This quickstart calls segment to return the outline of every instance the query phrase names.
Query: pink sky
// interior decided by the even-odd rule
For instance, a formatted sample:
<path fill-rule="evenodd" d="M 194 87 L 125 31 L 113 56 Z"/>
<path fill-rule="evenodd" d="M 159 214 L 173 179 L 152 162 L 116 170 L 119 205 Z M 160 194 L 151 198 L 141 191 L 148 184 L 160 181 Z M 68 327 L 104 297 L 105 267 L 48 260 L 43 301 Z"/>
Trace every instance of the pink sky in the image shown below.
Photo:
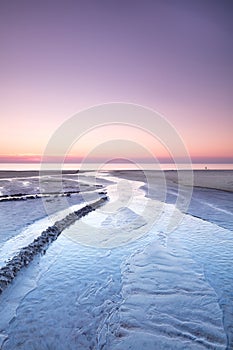
<path fill-rule="evenodd" d="M 1 100 L 0 107 L 1 128 L 0 133 L 0 162 L 39 162 L 50 137 L 63 122 L 79 111 L 94 105 L 110 102 L 128 102 L 147 106 L 161 113 L 173 124 L 188 148 L 193 161 L 198 162 L 222 162 L 233 163 L 233 106 L 232 102 L 233 90 L 233 50 L 232 41 L 233 25 L 232 6 L 231 2 L 207 1 L 150 1 L 146 3 L 128 0 L 110 3 L 106 1 L 99 3 L 93 1 L 91 6 L 84 2 L 62 1 L 41 2 L 40 4 L 27 0 L 23 2 L 1 2 L 0 9 L 1 52 L 0 69 L 1 82 L 0 91 Z M 88 137 L 73 149 L 68 160 L 80 160 L 96 143 L 101 141 L 101 136 L 96 134 Z M 168 160 L 168 155 L 163 148 L 151 139 L 140 135 L 140 143 L 146 146 L 162 161 Z M 125 151 L 125 156 L 135 160 L 144 158 L 133 149 Z M 108 138 L 115 137 L 115 131 L 109 130 Z M 112 148 L 112 157 L 118 154 Z"/>

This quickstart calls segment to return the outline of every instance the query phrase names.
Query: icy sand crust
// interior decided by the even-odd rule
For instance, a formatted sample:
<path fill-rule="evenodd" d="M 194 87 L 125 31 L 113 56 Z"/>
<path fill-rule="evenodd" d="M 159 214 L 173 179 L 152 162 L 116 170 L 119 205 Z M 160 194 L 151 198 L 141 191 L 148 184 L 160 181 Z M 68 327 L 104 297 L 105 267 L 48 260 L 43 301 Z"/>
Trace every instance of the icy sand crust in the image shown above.
<path fill-rule="evenodd" d="M 226 349 L 226 339 L 222 322 L 222 313 L 218 304 L 216 295 L 205 279 L 201 268 L 188 255 L 186 251 L 176 251 L 165 248 L 155 242 L 133 254 L 122 266 L 123 284 L 121 293 L 124 301 L 120 307 L 118 316 L 120 321 L 112 349 L 116 350 L 125 349 L 133 349 L 137 350 L 148 349 L 158 350 L 165 349 L 193 350 L 210 349 Z"/>
<path fill-rule="evenodd" d="M 40 174 L 41 173 L 37 170 L 1 170 L 0 173 L 0 179 L 5 178 L 12 178 L 31 177 L 38 177 Z M 52 170 L 48 171 L 43 171 L 43 174 L 50 175 L 55 175 L 59 174 L 59 172 L 55 170 Z M 64 170 L 63 169 L 62 174 L 70 175 L 77 174 L 77 172 L 73 170 L 74 171 L 68 170 Z"/>
<path fill-rule="evenodd" d="M 79 204 L 85 196 L 86 203 L 96 199 L 96 192 L 103 196 L 105 193 L 104 188 L 109 181 L 96 179 L 88 174 L 65 174 L 62 179 L 62 191 L 57 187 L 57 183 L 60 183 L 59 177 L 52 175 L 44 176 L 42 180 L 46 182 L 47 191 L 42 193 L 38 176 L 28 176 L 34 173 L 29 171 L 25 172 L 18 171 L 6 172 L 0 171 L 0 219 L 2 225 L 0 229 L 0 262 L 2 257 L 1 252 L 2 245 L 7 241 L 21 234 L 25 227 L 32 224 L 36 221 L 46 217 L 47 215 L 44 205 L 49 206 L 50 213 L 54 213 L 73 205 Z M 9 177 L 4 180 L 1 177 L 6 175 L 2 173 L 7 173 Z M 17 177 L 13 177 L 12 173 L 16 173 Z"/>
<path fill-rule="evenodd" d="M 45 197 L 68 196 L 82 192 L 86 191 L 90 191 L 97 190 L 103 187 L 104 183 L 95 183 L 99 181 L 94 178 L 87 175 L 82 174 L 62 174 L 62 178 L 55 174 L 39 176 L 33 176 L 29 177 L 30 172 L 26 175 L 22 172 L 18 172 L 18 177 L 14 176 L 14 174 L 11 178 L 9 173 L 7 178 L 1 178 L 2 173 L 0 172 L 0 201 L 17 200 L 35 199 Z M 106 179 L 105 182 L 106 185 Z"/>
<path fill-rule="evenodd" d="M 68 227 L 72 224 L 77 220 L 86 215 L 100 206 L 107 200 L 106 196 L 95 202 L 85 206 L 77 211 L 71 213 L 64 218 L 60 220 L 55 222 L 53 226 L 49 227 L 44 231 L 42 232 L 40 236 L 27 246 L 22 248 L 19 253 L 6 263 L 7 264 L 0 269 L 0 294 L 13 280 L 21 269 L 29 264 L 33 259 L 36 254 L 46 251 L 50 243 L 57 239 L 63 230 Z"/>

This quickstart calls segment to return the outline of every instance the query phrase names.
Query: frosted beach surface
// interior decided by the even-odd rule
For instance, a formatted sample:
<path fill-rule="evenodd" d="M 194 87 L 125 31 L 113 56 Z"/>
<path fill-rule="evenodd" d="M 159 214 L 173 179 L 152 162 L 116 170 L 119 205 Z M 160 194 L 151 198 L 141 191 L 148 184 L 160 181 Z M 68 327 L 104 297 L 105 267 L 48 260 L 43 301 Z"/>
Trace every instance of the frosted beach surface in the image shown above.
<path fill-rule="evenodd" d="M 175 179 L 167 179 L 167 195 L 163 203 L 160 194 L 151 192 L 149 198 L 143 178 L 136 172 L 118 174 L 103 173 L 96 182 L 90 173 L 82 174 L 82 180 L 89 192 L 85 200 L 99 197 L 98 191 L 107 191 L 109 201 L 102 209 L 91 213 L 63 231 L 56 241 L 51 244 L 45 255 L 37 256 L 28 268 L 23 269 L 8 288 L 0 296 L 0 349 L 65 349 L 115 349 L 119 350 L 130 349 L 233 349 L 233 272 L 232 193 L 216 189 L 196 188 L 188 211 L 179 226 L 171 233 L 167 233 L 166 228 L 174 209 L 174 201 L 177 191 Z M 1 221 L 4 233 L 1 237 L 1 265 L 22 246 L 28 243 L 33 236 L 49 224 L 42 204 L 42 198 L 0 202 L 2 216 Z M 82 193 L 78 192 L 68 197 L 70 208 L 64 208 L 60 197 L 49 198 L 55 206 L 53 217 L 63 217 L 67 211 L 84 205 Z M 27 179 L 17 179 L 17 190 L 9 186 L 12 195 L 21 193 L 22 181 L 28 181 L 28 194 L 35 193 L 37 178 Z M 66 175 L 66 190 L 72 192 L 78 184 L 75 175 Z M 9 194 L 6 188 L 9 180 L 0 184 L 3 195 Z M 154 211 L 159 213 L 152 221 Z M 126 183 L 122 178 L 130 178 Z"/>

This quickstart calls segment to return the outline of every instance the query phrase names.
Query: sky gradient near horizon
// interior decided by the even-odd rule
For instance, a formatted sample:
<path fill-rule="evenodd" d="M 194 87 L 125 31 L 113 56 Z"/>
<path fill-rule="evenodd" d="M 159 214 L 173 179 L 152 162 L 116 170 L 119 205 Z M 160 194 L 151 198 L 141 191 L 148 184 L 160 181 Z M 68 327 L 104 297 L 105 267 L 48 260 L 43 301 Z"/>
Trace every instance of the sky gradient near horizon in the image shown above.
<path fill-rule="evenodd" d="M 159 112 L 167 118 L 182 137 L 193 161 L 200 163 L 233 163 L 233 40 L 233 2 L 229 0 L 158 0 L 152 1 L 114 0 L 48 1 L 20 0 L 4 1 L 0 0 L 0 81 L 0 118 L 1 122 L 0 137 L 0 162 L 38 162 L 53 132 L 71 116 L 79 111 L 94 105 L 111 102 L 126 102 L 147 106 Z M 91 132 L 70 154 L 70 160 L 79 160 L 95 146 L 94 141 L 101 143 L 101 134 L 92 136 Z M 156 157 L 166 162 L 168 156 L 159 145 L 153 145 Z M 125 155 L 132 160 L 142 159 L 133 148 Z M 149 138 L 138 135 L 134 136 L 143 145 L 151 142 Z M 108 128 L 109 138 L 115 133 Z M 118 154 L 113 152 L 114 158 Z"/>

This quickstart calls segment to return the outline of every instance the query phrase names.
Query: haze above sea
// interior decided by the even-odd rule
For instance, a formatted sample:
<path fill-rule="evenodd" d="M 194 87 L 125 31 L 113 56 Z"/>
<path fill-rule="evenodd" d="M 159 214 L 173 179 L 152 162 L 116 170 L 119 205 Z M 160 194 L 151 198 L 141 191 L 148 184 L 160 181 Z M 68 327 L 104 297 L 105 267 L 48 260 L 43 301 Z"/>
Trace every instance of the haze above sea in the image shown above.
<path fill-rule="evenodd" d="M 100 163 L 64 163 L 61 169 L 68 170 L 104 170 L 152 170 L 174 170 L 178 169 L 181 170 L 190 169 L 190 165 L 184 164 L 179 164 L 175 165 L 171 163 L 160 163 L 156 164 L 152 163 L 144 164 L 122 163 L 106 163 L 108 164 Z M 10 170 L 14 171 L 36 170 L 40 170 L 42 164 L 38 163 L 0 163 L 0 171 Z M 233 164 L 218 164 L 192 163 L 191 166 L 193 170 L 233 170 Z M 55 164 L 49 164 L 45 165 L 50 169 L 57 169 L 59 165 Z"/>

